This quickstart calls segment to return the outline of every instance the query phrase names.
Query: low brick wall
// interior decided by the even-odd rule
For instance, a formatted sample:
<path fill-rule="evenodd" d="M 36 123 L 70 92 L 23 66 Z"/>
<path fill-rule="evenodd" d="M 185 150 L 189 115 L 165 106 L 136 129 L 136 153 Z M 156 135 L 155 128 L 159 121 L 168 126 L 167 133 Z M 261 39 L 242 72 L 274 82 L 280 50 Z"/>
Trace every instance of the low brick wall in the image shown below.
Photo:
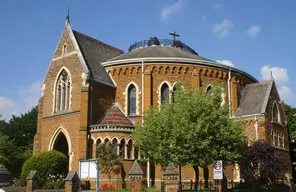
<path fill-rule="evenodd" d="M 38 190 L 34 190 L 34 192 L 65 192 L 65 189 L 36 189 Z"/>

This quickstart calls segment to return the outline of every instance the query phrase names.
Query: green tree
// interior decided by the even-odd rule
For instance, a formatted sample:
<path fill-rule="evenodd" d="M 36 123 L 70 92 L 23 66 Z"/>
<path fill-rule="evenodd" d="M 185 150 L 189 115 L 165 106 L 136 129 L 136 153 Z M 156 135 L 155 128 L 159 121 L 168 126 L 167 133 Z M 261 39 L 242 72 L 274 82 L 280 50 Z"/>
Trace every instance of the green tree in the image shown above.
<path fill-rule="evenodd" d="M 143 127 L 138 125 L 133 135 L 136 146 L 140 147 L 145 156 L 154 162 L 166 165 L 171 162 L 180 165 L 190 165 L 194 167 L 197 182 L 199 174 L 198 166 L 205 167 L 212 163 L 217 159 L 224 160 L 224 162 L 228 162 L 239 159 L 245 139 L 243 132 L 243 125 L 241 121 L 230 118 L 228 111 L 227 104 L 221 105 L 222 99 L 221 97 L 223 90 L 219 85 L 208 94 L 204 89 L 196 90 L 183 89 L 180 85 L 174 93 L 174 103 L 161 105 L 160 109 L 151 108 L 149 112 L 144 117 Z"/>
<path fill-rule="evenodd" d="M 294 108 L 287 104 L 283 102 L 282 103 L 285 113 L 289 130 L 289 135 L 291 140 L 296 140 L 296 108 Z"/>
<path fill-rule="evenodd" d="M 36 133 L 37 125 L 37 107 L 35 107 L 26 113 L 19 116 L 12 116 L 8 123 L 3 120 L 0 120 L 0 163 L 4 164 L 13 177 L 19 178 L 21 172 L 21 168 L 23 164 L 26 160 L 32 156 L 32 151 L 34 135 Z"/>
<path fill-rule="evenodd" d="M 106 143 L 102 143 L 98 145 L 97 150 L 96 152 L 99 163 L 98 167 L 100 171 L 108 177 L 109 181 L 109 188 L 111 185 L 111 179 L 114 173 L 115 174 L 119 174 L 120 172 L 120 167 L 121 165 L 120 158 L 116 153 L 114 149 L 115 147 L 115 150 L 117 146 L 113 146 L 110 142 Z"/>

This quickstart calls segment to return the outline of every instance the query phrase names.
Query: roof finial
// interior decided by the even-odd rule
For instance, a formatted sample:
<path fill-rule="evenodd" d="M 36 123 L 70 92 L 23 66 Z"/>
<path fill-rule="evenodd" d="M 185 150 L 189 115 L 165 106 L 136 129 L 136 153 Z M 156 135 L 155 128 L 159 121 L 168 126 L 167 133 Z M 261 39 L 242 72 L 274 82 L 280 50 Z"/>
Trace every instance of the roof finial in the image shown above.
<path fill-rule="evenodd" d="M 70 7 L 68 7 L 68 11 L 66 19 L 66 23 L 70 23 Z"/>
<path fill-rule="evenodd" d="M 273 81 L 274 80 L 272 72 L 272 70 L 270 70 L 271 80 Z"/>
<path fill-rule="evenodd" d="M 173 36 L 173 40 L 176 41 L 176 37 L 177 37 L 181 36 L 177 34 L 175 30 L 174 29 L 173 33 L 170 33 L 168 34 Z"/>

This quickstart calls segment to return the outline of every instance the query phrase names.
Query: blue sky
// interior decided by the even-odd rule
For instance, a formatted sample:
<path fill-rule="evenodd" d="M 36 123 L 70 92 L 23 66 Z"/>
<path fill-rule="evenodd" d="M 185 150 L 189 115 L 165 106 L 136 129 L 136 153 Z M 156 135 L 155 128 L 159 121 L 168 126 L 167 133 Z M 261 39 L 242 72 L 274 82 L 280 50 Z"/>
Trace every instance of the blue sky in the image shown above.
<path fill-rule="evenodd" d="M 19 114 L 27 111 L 36 104 L 40 96 L 40 85 L 44 78 L 59 39 L 64 27 L 68 6 L 70 6 L 70 16 L 72 28 L 107 43 L 126 51 L 133 42 L 143 40 L 153 36 L 161 38 L 172 38 L 167 34 L 175 29 L 180 35 L 180 39 L 193 48 L 202 56 L 219 61 L 228 65 L 232 65 L 249 73 L 261 81 L 269 79 L 271 70 L 282 99 L 291 105 L 296 107 L 296 89 L 295 80 L 296 64 L 295 44 L 296 24 L 296 1 L 292 0 L 280 1 L 260 1 L 250 0 L 246 1 L 230 0 L 225 1 L 205 0 L 152 0 L 146 1 L 142 0 L 120 1 L 116 0 L 100 1 L 57 0 L 43 1 L 38 0 L 24 1 L 11 0 L 0 2 L 0 53 L 1 59 L 0 82 L 0 112 L 4 118 L 9 119 L 12 113 Z"/>

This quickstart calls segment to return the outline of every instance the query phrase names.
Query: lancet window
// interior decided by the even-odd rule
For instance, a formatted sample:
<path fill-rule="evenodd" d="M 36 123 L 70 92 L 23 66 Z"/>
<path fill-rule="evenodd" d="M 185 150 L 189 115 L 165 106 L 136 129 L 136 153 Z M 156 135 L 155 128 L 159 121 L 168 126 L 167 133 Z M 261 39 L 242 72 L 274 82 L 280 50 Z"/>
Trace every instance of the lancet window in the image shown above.
<path fill-rule="evenodd" d="M 168 103 L 169 101 L 169 86 L 165 83 L 164 83 L 161 88 L 161 104 Z"/>
<path fill-rule="evenodd" d="M 278 107 L 276 103 L 276 102 L 273 103 L 272 112 L 272 121 L 275 122 L 279 122 L 279 118 L 280 120 L 279 116 L 279 112 Z"/>
<path fill-rule="evenodd" d="M 58 79 L 57 80 L 55 94 L 55 112 L 63 111 L 68 110 L 70 105 L 71 83 L 69 75 L 66 71 L 67 70 L 62 70 L 62 71 L 59 75 Z"/>
<path fill-rule="evenodd" d="M 128 89 L 128 114 L 131 115 L 136 115 L 136 93 L 137 95 L 136 87 L 132 84 L 131 84 Z"/>

